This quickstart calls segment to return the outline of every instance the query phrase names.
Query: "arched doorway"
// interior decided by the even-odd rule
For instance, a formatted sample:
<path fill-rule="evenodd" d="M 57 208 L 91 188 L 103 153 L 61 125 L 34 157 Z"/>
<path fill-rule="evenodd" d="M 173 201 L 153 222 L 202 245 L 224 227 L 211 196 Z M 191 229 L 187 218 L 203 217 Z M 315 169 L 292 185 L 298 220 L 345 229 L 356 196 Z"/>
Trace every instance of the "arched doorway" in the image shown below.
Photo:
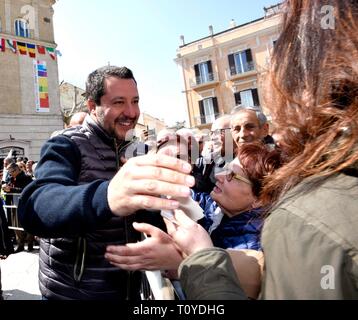
<path fill-rule="evenodd" d="M 30 145 L 30 141 L 16 140 L 2 140 L 4 141 L 0 141 L 0 167 L 2 170 L 3 164 L 3 159 L 7 157 L 9 154 L 12 149 L 12 154 L 14 158 L 19 157 L 29 157 Z"/>

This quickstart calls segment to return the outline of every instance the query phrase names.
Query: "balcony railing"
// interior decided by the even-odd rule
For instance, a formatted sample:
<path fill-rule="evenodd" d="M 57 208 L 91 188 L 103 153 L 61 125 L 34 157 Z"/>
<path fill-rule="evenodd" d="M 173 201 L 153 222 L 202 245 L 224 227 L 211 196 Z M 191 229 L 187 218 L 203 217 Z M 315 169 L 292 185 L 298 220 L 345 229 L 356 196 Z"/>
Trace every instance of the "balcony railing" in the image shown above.
<path fill-rule="evenodd" d="M 191 88 L 199 88 L 208 85 L 214 85 L 218 83 L 218 77 L 217 73 L 208 73 L 203 76 L 199 76 L 191 78 L 190 80 L 190 84 Z"/>
<path fill-rule="evenodd" d="M 197 76 L 196 79 L 196 85 L 204 84 L 205 83 L 214 81 L 215 78 L 214 73 L 210 73 L 204 76 Z"/>
<path fill-rule="evenodd" d="M 238 66 L 231 66 L 230 69 L 230 75 L 233 76 L 247 72 L 255 70 L 254 62 L 252 61 L 244 64 L 243 65 L 243 71 L 241 68 L 242 67 L 241 65 L 239 69 Z"/>
<path fill-rule="evenodd" d="M 199 116 L 195 117 L 195 124 L 196 126 L 200 125 L 211 124 L 221 115 L 218 113 L 216 114 L 207 115 L 203 116 Z"/>

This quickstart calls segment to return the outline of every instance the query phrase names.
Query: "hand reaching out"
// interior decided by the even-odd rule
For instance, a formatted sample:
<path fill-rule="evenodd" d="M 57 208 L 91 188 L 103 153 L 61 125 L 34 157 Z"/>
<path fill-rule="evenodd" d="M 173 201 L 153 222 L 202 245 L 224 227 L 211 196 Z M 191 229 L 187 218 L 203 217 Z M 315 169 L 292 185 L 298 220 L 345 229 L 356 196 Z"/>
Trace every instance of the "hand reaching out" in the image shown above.
<path fill-rule="evenodd" d="M 183 211 L 179 210 L 175 210 L 175 221 L 169 221 L 168 219 L 164 219 L 167 227 L 168 233 L 172 238 L 177 246 L 183 254 L 184 257 L 192 254 L 203 249 L 213 247 L 213 244 L 209 235 L 204 228 L 195 222 L 186 215 Z"/>
<path fill-rule="evenodd" d="M 149 224 L 141 223 L 134 223 L 133 226 L 136 230 L 151 236 L 140 242 L 131 243 L 121 246 L 108 246 L 105 257 L 112 264 L 126 270 L 176 270 L 182 260 L 182 256 L 174 244 L 170 236 L 158 228 Z"/>

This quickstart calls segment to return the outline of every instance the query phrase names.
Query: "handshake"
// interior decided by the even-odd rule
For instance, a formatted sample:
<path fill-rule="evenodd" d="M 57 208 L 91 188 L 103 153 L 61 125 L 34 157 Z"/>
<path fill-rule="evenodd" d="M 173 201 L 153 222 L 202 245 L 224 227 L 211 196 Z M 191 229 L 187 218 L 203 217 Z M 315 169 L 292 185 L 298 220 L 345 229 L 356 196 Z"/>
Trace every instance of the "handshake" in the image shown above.
<path fill-rule="evenodd" d="M 191 194 L 190 189 L 195 183 L 195 179 L 190 174 L 192 170 L 192 166 L 187 162 L 170 156 L 159 154 L 150 154 L 129 159 L 118 172 L 111 181 L 108 187 L 107 200 L 112 213 L 118 216 L 127 216 L 141 209 L 154 210 L 164 210 L 171 211 L 180 208 L 180 198 L 189 198 Z"/>

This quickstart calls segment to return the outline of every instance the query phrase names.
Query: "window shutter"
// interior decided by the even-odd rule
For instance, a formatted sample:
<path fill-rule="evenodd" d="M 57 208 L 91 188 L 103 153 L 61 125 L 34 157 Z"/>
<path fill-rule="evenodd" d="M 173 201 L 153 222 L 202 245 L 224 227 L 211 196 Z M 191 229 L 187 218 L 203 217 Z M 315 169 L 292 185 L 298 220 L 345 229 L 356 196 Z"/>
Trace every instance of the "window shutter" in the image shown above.
<path fill-rule="evenodd" d="M 251 54 L 251 49 L 247 49 L 246 51 L 245 49 L 246 54 L 246 58 L 248 63 L 249 63 L 253 62 L 252 53 Z"/>
<path fill-rule="evenodd" d="M 258 94 L 258 90 L 256 88 L 251 90 L 254 104 L 254 106 L 260 106 L 260 103 Z"/>
<path fill-rule="evenodd" d="M 199 65 L 197 64 L 195 65 L 194 66 L 195 72 L 195 76 L 198 77 L 200 76 L 199 67 Z"/>
<path fill-rule="evenodd" d="M 217 97 L 214 97 L 212 98 L 214 111 L 215 117 L 216 118 L 217 118 L 219 114 L 219 110 L 218 105 Z"/>
<path fill-rule="evenodd" d="M 212 63 L 210 59 L 208 62 L 207 60 L 208 73 L 209 81 L 213 81 L 214 79 L 214 77 L 212 67 Z"/>
<path fill-rule="evenodd" d="M 205 122 L 205 116 L 204 105 L 203 100 L 200 100 L 199 103 L 200 119 L 200 124 L 206 123 Z"/>
<path fill-rule="evenodd" d="M 213 73 L 212 68 L 212 63 L 210 59 L 209 61 L 207 61 L 208 72 L 211 74 Z"/>
<path fill-rule="evenodd" d="M 230 70 L 230 74 L 231 76 L 236 74 L 235 62 L 234 55 L 235 54 L 230 54 L 229 56 L 228 54 L 229 66 Z"/>
<path fill-rule="evenodd" d="M 240 92 L 236 92 L 235 94 L 234 92 L 235 100 L 235 105 L 241 105 L 241 97 Z"/>
<path fill-rule="evenodd" d="M 195 65 L 194 66 L 196 80 L 197 83 L 197 79 L 200 79 L 200 76 L 199 65 L 197 64 Z"/>

